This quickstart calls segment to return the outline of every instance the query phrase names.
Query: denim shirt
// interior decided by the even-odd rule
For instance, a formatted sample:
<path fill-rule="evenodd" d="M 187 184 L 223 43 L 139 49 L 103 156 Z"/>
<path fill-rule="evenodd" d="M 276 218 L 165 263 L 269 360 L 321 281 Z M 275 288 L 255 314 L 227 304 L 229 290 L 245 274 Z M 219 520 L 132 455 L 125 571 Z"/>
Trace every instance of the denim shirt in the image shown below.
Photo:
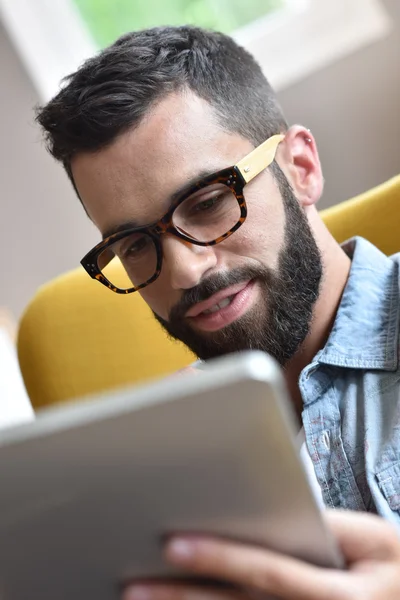
<path fill-rule="evenodd" d="M 388 258 L 363 238 L 354 238 L 342 246 L 352 260 L 350 273 L 329 338 L 324 348 L 318 352 L 311 364 L 304 368 L 298 381 L 304 404 L 302 416 L 307 446 L 326 506 L 377 513 L 400 528 L 400 374 L 399 353 L 400 285 L 399 272 L 400 254 Z"/>

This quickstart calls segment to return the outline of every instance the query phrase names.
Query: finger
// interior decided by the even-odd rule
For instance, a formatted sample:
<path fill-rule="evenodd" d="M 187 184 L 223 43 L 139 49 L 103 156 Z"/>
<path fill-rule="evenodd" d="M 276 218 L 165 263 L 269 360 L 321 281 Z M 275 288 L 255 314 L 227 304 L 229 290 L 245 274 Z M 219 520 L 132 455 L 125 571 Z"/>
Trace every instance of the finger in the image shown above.
<path fill-rule="evenodd" d="M 166 545 L 166 557 L 169 562 L 177 566 L 185 568 L 196 574 L 230 582 L 242 587 L 260 591 L 286 600 L 319 600 L 323 598 L 327 600 L 345 600 L 348 596 L 348 577 L 343 572 L 318 568 L 295 559 L 263 549 L 225 542 L 221 540 L 201 538 L 174 538 Z"/>
<path fill-rule="evenodd" d="M 198 375 L 203 374 L 201 370 L 195 367 L 189 365 L 189 366 L 183 368 L 167 376 L 168 380 L 170 378 L 178 377 L 182 375 L 190 374 L 194 375 Z"/>
<path fill-rule="evenodd" d="M 244 594 L 239 590 L 233 588 L 215 588 L 208 586 L 198 586 L 178 584 L 141 584 L 128 587 L 123 593 L 122 600 L 245 600 Z M 263 599 L 268 600 L 268 598 Z"/>
<path fill-rule="evenodd" d="M 331 530 L 349 564 L 365 560 L 386 560 L 395 559 L 400 557 L 400 540 L 396 531 L 393 526 L 379 517 L 369 514 L 337 510 L 326 511 L 325 516 L 328 526 Z"/>

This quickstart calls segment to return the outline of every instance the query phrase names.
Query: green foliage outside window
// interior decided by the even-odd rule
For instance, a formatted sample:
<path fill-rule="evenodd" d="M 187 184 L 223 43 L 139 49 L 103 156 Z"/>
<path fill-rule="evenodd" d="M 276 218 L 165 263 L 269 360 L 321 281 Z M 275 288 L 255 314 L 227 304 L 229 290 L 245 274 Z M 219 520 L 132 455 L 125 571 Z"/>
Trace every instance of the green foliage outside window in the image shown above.
<path fill-rule="evenodd" d="M 229 33 L 284 5 L 285 0 L 73 0 L 98 46 L 103 47 L 111 43 L 122 34 L 128 31 L 161 25 L 195 24 L 204 27 Z"/>

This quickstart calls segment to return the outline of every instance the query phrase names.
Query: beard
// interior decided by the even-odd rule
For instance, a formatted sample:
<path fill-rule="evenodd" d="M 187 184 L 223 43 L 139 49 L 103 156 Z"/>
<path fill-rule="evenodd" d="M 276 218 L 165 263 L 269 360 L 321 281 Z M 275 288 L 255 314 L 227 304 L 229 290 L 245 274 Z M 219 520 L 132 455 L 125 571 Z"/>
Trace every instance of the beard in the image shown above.
<path fill-rule="evenodd" d="M 323 273 L 321 256 L 307 219 L 283 173 L 275 163 L 273 171 L 279 186 L 285 209 L 285 230 L 284 245 L 279 255 L 277 269 L 273 270 L 263 266 L 246 266 L 211 276 L 194 287 L 184 292 L 178 304 L 171 310 L 168 322 L 154 313 L 155 317 L 172 338 L 180 340 L 192 350 L 200 359 L 205 360 L 234 352 L 249 350 L 260 350 L 272 355 L 282 367 L 291 359 L 301 346 L 310 330 L 314 306 L 318 298 Z M 240 318 L 222 329 L 214 332 L 200 332 L 191 327 L 184 314 L 195 304 L 205 300 L 220 290 L 250 280 L 257 281 L 261 289 L 261 300 Z"/>

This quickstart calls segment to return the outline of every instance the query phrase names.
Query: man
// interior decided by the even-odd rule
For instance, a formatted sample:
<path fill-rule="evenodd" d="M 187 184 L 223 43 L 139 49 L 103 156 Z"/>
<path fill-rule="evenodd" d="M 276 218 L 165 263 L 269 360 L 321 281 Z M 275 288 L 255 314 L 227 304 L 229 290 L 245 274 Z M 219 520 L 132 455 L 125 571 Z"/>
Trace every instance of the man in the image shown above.
<path fill-rule="evenodd" d="M 116 292 L 140 292 L 166 331 L 185 342 L 202 359 L 252 347 L 270 352 L 281 364 L 301 423 L 325 506 L 377 513 L 396 526 L 400 524 L 399 294 L 398 258 L 389 259 L 364 240 L 358 239 L 341 248 L 325 228 L 314 206 L 323 192 L 323 178 L 313 135 L 302 126 L 288 127 L 274 93 L 252 57 L 226 36 L 189 27 L 165 28 L 128 34 L 69 76 L 61 92 L 37 114 L 46 133 L 49 150 L 64 166 L 87 213 L 103 235 L 103 241 L 81 261 L 89 273 Z M 327 519 L 350 565 L 347 573 L 332 573 L 259 549 L 195 537 L 170 540 L 165 558 L 193 572 L 224 580 L 236 586 L 235 597 L 257 592 L 287 599 L 400 599 L 400 543 L 393 526 L 373 515 L 327 513 Z M 147 582 L 126 591 L 126 599 L 204 598 L 203 589 Z M 130 278 L 122 281 L 111 266 L 114 255 L 120 258 Z M 206 597 L 233 597 L 227 591 L 207 590 Z"/>

